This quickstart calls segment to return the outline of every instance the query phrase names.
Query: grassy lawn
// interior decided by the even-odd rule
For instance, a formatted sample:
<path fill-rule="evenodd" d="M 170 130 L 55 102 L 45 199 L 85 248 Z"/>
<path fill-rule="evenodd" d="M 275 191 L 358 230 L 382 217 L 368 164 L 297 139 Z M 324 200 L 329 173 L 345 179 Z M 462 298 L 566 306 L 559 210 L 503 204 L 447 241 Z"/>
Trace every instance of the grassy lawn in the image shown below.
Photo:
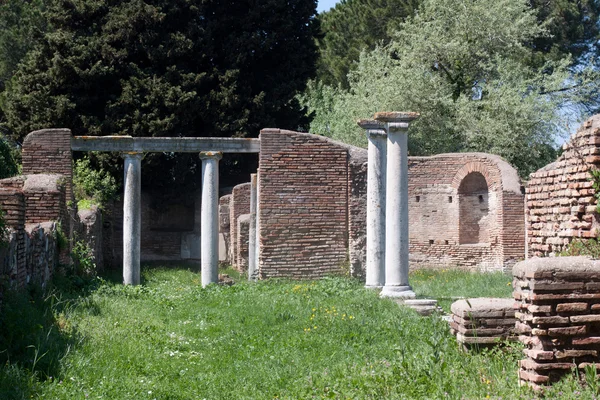
<path fill-rule="evenodd" d="M 71 295 L 34 295 L 27 301 L 18 296 L 5 296 L 0 328 L 0 361 L 0 399 L 22 398 L 61 399 L 282 399 L 338 398 L 343 399 L 527 399 L 536 397 L 528 389 L 518 387 L 517 360 L 523 357 L 518 344 L 491 351 L 467 353 L 460 351 L 445 322 L 437 316 L 423 317 L 390 301 L 379 299 L 376 293 L 363 289 L 359 282 L 345 278 L 329 278 L 312 282 L 267 281 L 201 288 L 199 275 L 188 270 L 152 267 L 143 270 L 143 286 L 126 287 L 106 281 L 98 281 L 90 288 Z M 510 296 L 509 278 L 501 274 L 480 275 L 449 271 L 417 272 L 412 273 L 411 282 L 420 297 L 441 298 L 446 309 L 453 296 Z M 548 398 L 593 399 L 596 386 L 582 387 L 572 378 L 549 390 Z"/>

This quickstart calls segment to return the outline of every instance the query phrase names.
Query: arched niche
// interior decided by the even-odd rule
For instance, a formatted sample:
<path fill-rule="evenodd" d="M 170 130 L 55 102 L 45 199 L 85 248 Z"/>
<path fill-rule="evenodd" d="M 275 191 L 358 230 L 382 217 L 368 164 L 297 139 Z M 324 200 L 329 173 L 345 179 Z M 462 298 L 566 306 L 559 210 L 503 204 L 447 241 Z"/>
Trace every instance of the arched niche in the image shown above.
<path fill-rule="evenodd" d="M 466 244 L 489 243 L 490 239 L 489 196 L 488 184 L 484 176 L 479 172 L 470 172 L 463 178 L 458 189 L 459 211 L 459 244 Z"/>

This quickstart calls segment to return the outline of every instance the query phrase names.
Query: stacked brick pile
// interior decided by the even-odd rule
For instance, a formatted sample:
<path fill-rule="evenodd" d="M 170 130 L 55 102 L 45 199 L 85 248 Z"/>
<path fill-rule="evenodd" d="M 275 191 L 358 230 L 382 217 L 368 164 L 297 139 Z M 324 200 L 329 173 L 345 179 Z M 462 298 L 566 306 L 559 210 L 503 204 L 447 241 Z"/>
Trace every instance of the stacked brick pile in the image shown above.
<path fill-rule="evenodd" d="M 564 152 L 557 161 L 531 174 L 526 190 L 527 228 L 529 256 L 547 256 L 563 251 L 574 238 L 588 239 L 596 237 L 596 231 L 599 227 L 595 221 L 595 200 L 592 185 L 590 171 L 600 167 L 600 114 L 586 121 L 569 142 L 563 146 Z"/>
<path fill-rule="evenodd" d="M 458 342 L 468 347 L 475 346 L 487 346 L 496 344 L 506 340 L 516 340 L 516 336 L 514 330 L 516 320 L 513 307 L 514 303 L 513 299 L 491 298 L 475 298 L 455 301 L 451 306 L 452 318 L 450 322 L 451 332 L 456 335 Z"/>
<path fill-rule="evenodd" d="M 559 257 L 557 258 L 533 258 L 517 264 L 513 269 L 514 281 L 514 294 L 517 320 L 516 330 L 520 334 L 519 339 L 528 347 L 524 350 L 527 358 L 521 361 L 519 375 L 522 382 L 539 389 L 540 385 L 552 383 L 576 368 L 582 369 L 593 363 L 599 364 L 598 350 L 600 350 L 600 262 L 583 257 Z"/>

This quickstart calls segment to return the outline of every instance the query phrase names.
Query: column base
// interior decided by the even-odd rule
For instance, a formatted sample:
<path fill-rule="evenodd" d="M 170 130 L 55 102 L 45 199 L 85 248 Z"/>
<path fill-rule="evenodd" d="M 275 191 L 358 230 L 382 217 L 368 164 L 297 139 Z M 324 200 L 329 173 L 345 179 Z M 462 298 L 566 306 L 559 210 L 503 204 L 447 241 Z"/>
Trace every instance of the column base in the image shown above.
<path fill-rule="evenodd" d="M 411 286 L 389 286 L 385 285 L 380 293 L 380 297 L 390 298 L 411 299 L 416 299 L 416 294 L 412 290 Z"/>
<path fill-rule="evenodd" d="M 377 290 L 381 290 L 383 287 L 383 285 L 372 285 L 367 284 L 367 285 L 363 286 L 367 289 Z"/>

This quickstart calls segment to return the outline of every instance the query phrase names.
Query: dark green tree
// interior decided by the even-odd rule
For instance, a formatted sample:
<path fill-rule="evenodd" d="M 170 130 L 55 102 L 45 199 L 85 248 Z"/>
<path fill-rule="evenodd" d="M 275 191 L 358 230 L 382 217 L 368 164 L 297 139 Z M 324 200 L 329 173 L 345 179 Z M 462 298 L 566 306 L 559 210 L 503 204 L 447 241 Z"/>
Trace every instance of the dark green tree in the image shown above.
<path fill-rule="evenodd" d="M 412 15 L 419 5 L 420 0 L 343 0 L 330 10 L 319 15 L 322 33 L 318 41 L 320 55 L 317 75 L 319 80 L 326 84 L 335 86 L 340 85 L 344 88 L 348 88 L 347 74 L 357 63 L 361 51 L 374 49 L 376 45 L 385 45 L 389 43 L 394 32 L 407 16 Z"/>
<path fill-rule="evenodd" d="M 30 131 L 44 127 L 69 127 L 77 135 L 192 136 L 244 137 L 256 136 L 261 128 L 271 126 L 295 129 L 308 123 L 295 97 L 314 73 L 317 53 L 314 38 L 318 30 L 316 0 L 54 0 L 46 13 L 51 28 L 39 45 L 28 53 L 5 92 L 3 107 L 7 120 L 5 125 L 15 138 L 21 138 Z M 160 182 L 171 182 L 174 176 L 183 181 L 196 169 L 197 156 L 151 155 L 143 169 L 157 187 Z M 111 158 L 102 163 L 105 167 L 120 166 L 121 162 Z"/>
<path fill-rule="evenodd" d="M 45 8 L 45 0 L 0 0 L 0 92 L 2 91 L 6 83 L 12 76 L 18 64 L 25 55 L 33 46 L 36 40 L 40 39 L 46 27 L 43 11 Z"/>
<path fill-rule="evenodd" d="M 593 50 L 594 43 L 599 37 L 598 17 L 600 12 L 600 2 L 595 0 L 530 0 L 530 6 L 537 11 L 537 20 L 545 24 L 551 36 L 537 38 L 531 43 L 532 48 L 550 58 L 557 59 L 567 54 L 571 55 L 576 63 L 581 61 L 581 57 L 586 55 Z"/>

